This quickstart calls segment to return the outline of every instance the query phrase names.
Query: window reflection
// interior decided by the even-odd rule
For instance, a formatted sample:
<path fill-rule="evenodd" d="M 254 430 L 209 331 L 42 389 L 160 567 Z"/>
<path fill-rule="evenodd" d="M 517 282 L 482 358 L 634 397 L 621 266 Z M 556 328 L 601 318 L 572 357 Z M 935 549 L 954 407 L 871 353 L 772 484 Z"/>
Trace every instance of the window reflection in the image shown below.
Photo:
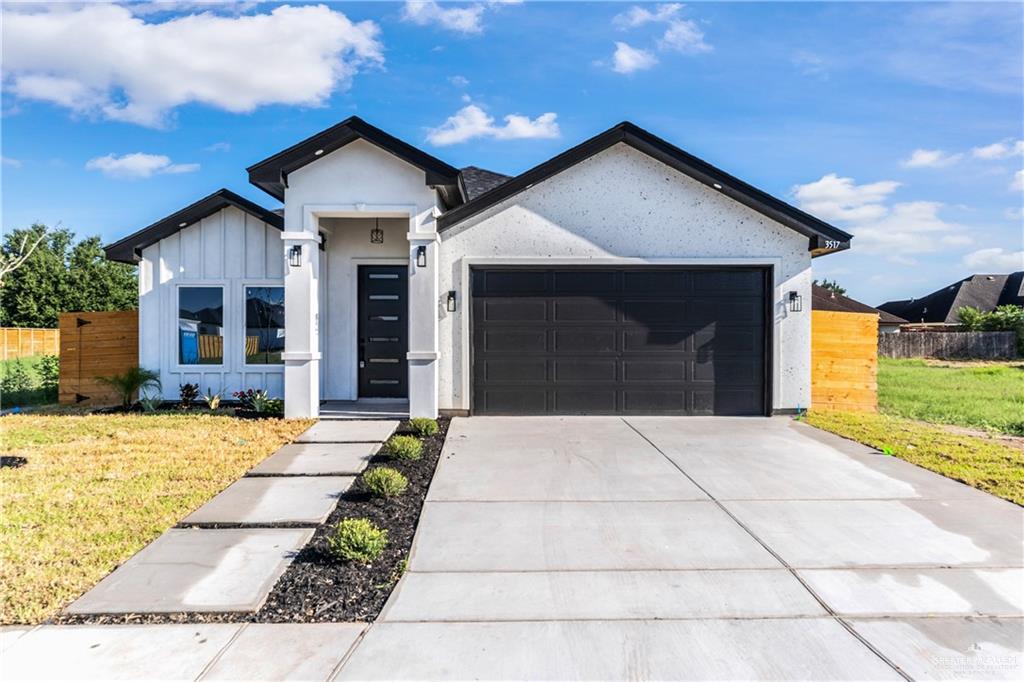
<path fill-rule="evenodd" d="M 245 355 L 247 364 L 282 364 L 281 355 L 285 347 L 284 287 L 246 287 L 246 314 Z"/>
<path fill-rule="evenodd" d="M 218 365 L 223 363 L 223 290 L 219 287 L 179 287 L 178 338 L 179 363 L 183 365 L 192 365 L 203 364 Z"/>

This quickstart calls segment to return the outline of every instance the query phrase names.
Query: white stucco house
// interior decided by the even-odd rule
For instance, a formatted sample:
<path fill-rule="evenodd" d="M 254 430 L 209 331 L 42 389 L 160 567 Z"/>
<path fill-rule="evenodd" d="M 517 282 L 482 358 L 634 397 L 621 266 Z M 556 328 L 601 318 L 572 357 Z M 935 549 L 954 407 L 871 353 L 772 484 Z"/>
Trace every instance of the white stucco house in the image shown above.
<path fill-rule="evenodd" d="M 105 248 L 108 258 L 139 265 L 139 365 L 161 371 L 166 399 L 175 399 L 180 382 L 228 392 L 255 386 L 283 398 L 288 417 L 316 417 L 323 402 L 381 398 L 406 399 L 412 416 L 447 414 L 769 414 L 809 407 L 812 258 L 848 248 L 852 236 L 743 182 L 630 123 L 622 123 L 513 178 L 473 167 L 459 170 L 354 116 L 248 168 L 249 180 L 284 205 L 274 212 L 223 189 Z"/>

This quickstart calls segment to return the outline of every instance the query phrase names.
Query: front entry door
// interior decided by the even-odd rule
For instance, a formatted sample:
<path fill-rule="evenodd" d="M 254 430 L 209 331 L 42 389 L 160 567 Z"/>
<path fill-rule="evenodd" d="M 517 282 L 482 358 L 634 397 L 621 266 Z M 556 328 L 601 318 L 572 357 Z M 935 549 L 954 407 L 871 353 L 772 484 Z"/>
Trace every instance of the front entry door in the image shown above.
<path fill-rule="evenodd" d="M 406 398 L 408 394 L 408 367 L 407 363 L 408 339 L 408 271 L 406 266 L 359 266 L 358 320 L 359 356 L 358 388 L 360 398 Z"/>

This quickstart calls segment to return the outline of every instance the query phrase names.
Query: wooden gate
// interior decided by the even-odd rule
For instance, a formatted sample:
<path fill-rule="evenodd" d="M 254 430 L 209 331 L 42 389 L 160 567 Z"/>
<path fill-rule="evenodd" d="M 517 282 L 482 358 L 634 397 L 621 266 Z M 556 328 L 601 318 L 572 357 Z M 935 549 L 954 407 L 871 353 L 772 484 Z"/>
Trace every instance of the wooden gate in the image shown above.
<path fill-rule="evenodd" d="M 877 408 L 877 382 L 878 314 L 873 314 L 813 310 L 812 315 L 812 372 L 812 408 L 875 412 Z"/>
<path fill-rule="evenodd" d="M 59 318 L 60 342 L 60 362 L 59 403 L 64 404 L 78 404 L 95 406 L 117 404 L 119 400 L 115 392 L 97 380 L 97 377 L 119 374 L 138 365 L 138 311 L 62 313 Z"/>

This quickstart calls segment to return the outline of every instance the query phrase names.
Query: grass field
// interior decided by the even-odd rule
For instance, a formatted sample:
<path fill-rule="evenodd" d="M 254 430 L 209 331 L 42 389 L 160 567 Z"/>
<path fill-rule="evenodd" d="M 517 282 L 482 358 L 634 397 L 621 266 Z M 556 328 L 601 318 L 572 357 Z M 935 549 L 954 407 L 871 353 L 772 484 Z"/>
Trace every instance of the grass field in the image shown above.
<path fill-rule="evenodd" d="M 922 360 L 899 360 L 879 358 L 878 381 L 878 402 L 881 413 L 930 422 L 990 430 L 1013 435 L 1024 436 L 1024 362 L 939 364 Z"/>
<path fill-rule="evenodd" d="M 159 414 L 155 415 L 9 416 L 2 419 L 4 457 L 25 457 L 24 466 L 0 468 L 0 623 L 38 623 L 59 610 L 152 540 L 313 423 L 299 420 L 241 420 L 226 416 Z"/>
<path fill-rule="evenodd" d="M 14 367 L 20 365 L 24 370 L 33 388 L 11 394 L 7 391 L 0 392 L 0 407 L 5 408 L 17 405 L 21 407 L 57 403 L 57 393 L 56 388 L 49 390 L 41 388 L 40 364 L 44 356 L 28 356 L 23 358 L 4 360 L 0 360 L 0 384 L 5 383 L 4 379 Z"/>
<path fill-rule="evenodd" d="M 805 416 L 807 423 L 850 439 L 858 441 L 935 472 L 1024 506 L 1024 450 L 994 438 L 966 435 L 910 419 L 888 415 L 831 411 L 812 411 Z"/>

